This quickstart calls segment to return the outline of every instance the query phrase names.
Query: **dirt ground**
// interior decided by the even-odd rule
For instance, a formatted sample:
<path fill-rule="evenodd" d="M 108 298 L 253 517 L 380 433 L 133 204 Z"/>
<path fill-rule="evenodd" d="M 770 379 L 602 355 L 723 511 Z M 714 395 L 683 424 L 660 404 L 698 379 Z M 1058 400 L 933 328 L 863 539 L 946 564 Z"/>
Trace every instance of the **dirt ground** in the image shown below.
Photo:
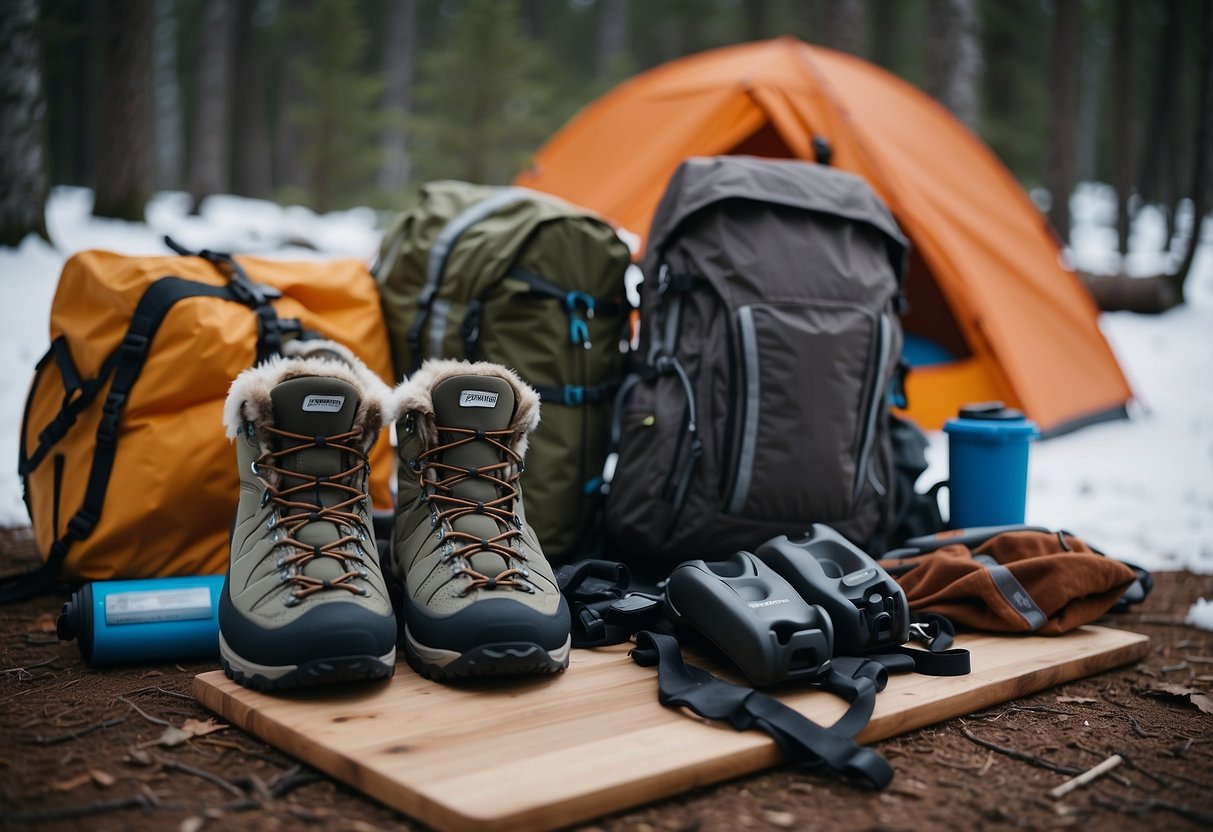
<path fill-rule="evenodd" d="M 1150 600 L 1132 613 L 1099 622 L 1149 634 L 1152 649 L 1146 660 L 877 744 L 897 771 L 892 786 L 881 792 L 782 767 L 597 820 L 584 830 L 675 830 L 852 829 L 857 830 L 1014 828 L 1213 829 L 1213 688 L 1213 634 L 1183 624 L 1183 616 L 1196 597 L 1213 597 L 1213 576 L 1161 573 Z M 60 644 L 52 625 L 64 598 L 50 596 L 0 609 L 0 827 L 17 829 L 228 830 L 308 829 L 323 830 L 420 829 L 420 825 L 294 760 L 233 727 L 207 733 L 212 716 L 191 695 L 192 676 L 215 667 L 211 662 L 96 671 L 84 667 L 75 644 Z M 37 563 L 27 530 L 0 531 L 0 574 Z M 1125 759 L 1116 769 L 1057 801 L 1049 790 L 1114 754 Z M 179 728 L 174 745 L 166 728 Z"/>

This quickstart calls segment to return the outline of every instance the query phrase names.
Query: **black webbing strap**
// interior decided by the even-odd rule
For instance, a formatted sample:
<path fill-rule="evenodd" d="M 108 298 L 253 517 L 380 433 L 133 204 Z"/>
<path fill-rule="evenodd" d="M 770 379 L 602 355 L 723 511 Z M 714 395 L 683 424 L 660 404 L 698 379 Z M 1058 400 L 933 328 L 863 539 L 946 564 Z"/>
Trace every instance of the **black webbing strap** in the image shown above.
<path fill-rule="evenodd" d="M 590 307 L 594 316 L 625 317 L 630 311 L 631 307 L 624 303 L 590 296 L 586 293 L 576 292 L 561 286 L 534 272 L 517 265 L 512 265 L 506 272 L 505 277 L 515 279 L 527 284 L 533 294 L 544 295 L 566 304 L 570 303 L 570 296 L 583 296 L 591 301 Z"/>
<path fill-rule="evenodd" d="M 600 404 L 609 402 L 613 402 L 615 395 L 619 388 L 619 382 L 613 382 L 596 385 L 531 385 L 538 394 L 542 403 L 547 404 L 557 404 L 571 407 Z"/>
<path fill-rule="evenodd" d="M 118 357 L 118 352 L 111 354 L 102 365 L 97 375 L 88 379 L 81 378 L 72 358 L 65 338 L 61 335 L 53 341 L 46 355 L 36 365 L 34 379 L 27 397 L 23 414 L 18 455 L 18 472 L 22 479 L 26 505 L 29 510 L 28 477 L 41 463 L 52 448 L 65 436 L 82 412 L 93 402 L 108 380 Z M 26 454 L 29 420 L 35 394 L 42 380 L 42 373 L 53 356 L 60 373 L 64 388 L 64 396 L 60 411 L 39 434 L 37 446 L 32 453 Z"/>
<path fill-rule="evenodd" d="M 283 295 L 277 288 L 254 282 L 231 254 L 203 249 L 195 252 L 183 247 L 166 234 L 164 240 L 165 244 L 180 255 L 201 257 L 214 265 L 227 277 L 233 300 L 239 302 L 253 310 L 257 316 L 258 333 L 256 363 L 260 363 L 270 357 L 280 353 L 284 338 L 284 330 L 271 301 Z"/>
<path fill-rule="evenodd" d="M 249 304 L 231 285 L 214 286 L 169 275 L 152 283 L 140 298 L 121 344 L 106 361 L 97 379 L 97 388 L 112 372 L 112 379 L 102 407 L 102 415 L 97 429 L 93 457 L 82 505 L 67 522 L 66 531 L 53 542 L 44 564 L 32 572 L 8 577 L 0 581 L 0 603 L 9 603 L 38 595 L 52 586 L 72 544 L 89 537 L 100 518 L 116 454 L 120 421 L 130 393 L 145 363 L 152 340 L 169 311 L 177 302 L 192 297 L 205 296 Z M 24 476 L 34 469 L 27 465 Z M 40 448 L 41 458 L 47 452 Z M 259 342 L 258 355 L 263 351 Z"/>
<path fill-rule="evenodd" d="M 893 771 L 889 763 L 874 750 L 860 746 L 841 730 L 822 727 L 777 700 L 758 691 L 729 683 L 700 668 L 684 663 L 677 641 L 669 636 L 642 630 L 636 637 L 637 646 L 629 655 L 641 666 L 658 666 L 659 701 L 666 707 L 687 708 L 703 718 L 726 721 L 737 730 L 760 729 L 772 737 L 788 762 L 803 768 L 822 768 L 883 788 L 892 780 Z M 846 716 L 838 723 L 849 730 L 858 719 L 848 719 L 851 710 L 871 712 L 869 699 L 874 700 L 877 682 L 867 676 L 859 676 L 847 688 L 856 698 Z"/>
<path fill-rule="evenodd" d="M 582 648 L 596 647 L 624 643 L 640 629 L 662 627 L 661 607 L 654 597 L 628 591 L 631 580 L 627 567 L 619 562 L 589 559 L 560 566 L 555 574 L 558 586 L 570 608 L 572 616 L 572 646 Z"/>

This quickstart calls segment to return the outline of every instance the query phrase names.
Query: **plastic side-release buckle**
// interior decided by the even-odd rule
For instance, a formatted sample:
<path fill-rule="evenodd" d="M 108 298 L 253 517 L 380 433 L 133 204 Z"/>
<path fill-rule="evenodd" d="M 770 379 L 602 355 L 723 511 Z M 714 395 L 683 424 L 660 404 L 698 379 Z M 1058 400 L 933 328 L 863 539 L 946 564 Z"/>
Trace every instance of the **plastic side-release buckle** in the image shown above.
<path fill-rule="evenodd" d="M 565 385 L 563 389 L 563 404 L 567 406 L 579 406 L 584 404 L 586 392 L 584 387 L 571 385 Z"/>

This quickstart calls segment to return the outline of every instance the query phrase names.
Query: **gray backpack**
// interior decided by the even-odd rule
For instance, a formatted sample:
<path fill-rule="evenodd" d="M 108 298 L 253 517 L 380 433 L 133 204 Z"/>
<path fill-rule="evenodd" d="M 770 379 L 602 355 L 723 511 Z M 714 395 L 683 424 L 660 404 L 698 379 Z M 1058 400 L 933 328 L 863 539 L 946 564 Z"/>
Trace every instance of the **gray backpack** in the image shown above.
<path fill-rule="evenodd" d="M 737 157 L 687 159 L 676 171 L 654 216 L 643 265 L 639 369 L 626 377 L 617 396 L 607 468 L 606 528 L 620 556 L 632 559 L 718 559 L 781 534 L 802 535 L 814 522 L 830 525 L 867 551 L 878 551 L 894 517 L 894 476 L 887 395 L 901 379 L 900 284 L 907 243 L 880 198 L 858 177 L 815 164 Z"/>

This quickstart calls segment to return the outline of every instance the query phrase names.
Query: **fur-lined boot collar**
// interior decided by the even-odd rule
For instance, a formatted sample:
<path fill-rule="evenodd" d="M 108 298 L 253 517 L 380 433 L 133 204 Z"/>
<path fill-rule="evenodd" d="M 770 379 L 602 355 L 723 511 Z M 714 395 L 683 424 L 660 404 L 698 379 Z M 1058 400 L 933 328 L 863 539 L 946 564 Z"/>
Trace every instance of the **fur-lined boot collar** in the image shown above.
<path fill-rule="evenodd" d="M 276 356 L 240 373 L 231 385 L 225 404 L 223 419 L 226 434 L 230 440 L 237 436 L 246 421 L 258 427 L 272 424 L 272 407 L 271 392 L 278 384 L 294 378 L 320 376 L 336 378 L 355 386 L 360 392 L 360 403 L 353 422 L 362 429 L 364 446 L 368 448 L 373 444 L 391 410 L 392 394 L 390 388 L 346 347 L 331 341 L 311 341 L 289 349 L 294 355 Z"/>
<path fill-rule="evenodd" d="M 393 421 L 397 421 L 409 413 L 417 413 L 425 417 L 419 420 L 418 428 L 428 448 L 439 443 L 433 419 L 435 411 L 431 393 L 440 383 L 454 376 L 467 375 L 492 376 L 506 381 L 512 387 L 515 397 L 515 408 L 510 427 L 516 437 L 511 448 L 523 458 L 528 444 L 528 436 L 540 423 L 540 396 L 512 370 L 496 363 L 445 359 L 431 359 L 424 362 L 419 370 L 394 391 L 391 412 Z"/>

